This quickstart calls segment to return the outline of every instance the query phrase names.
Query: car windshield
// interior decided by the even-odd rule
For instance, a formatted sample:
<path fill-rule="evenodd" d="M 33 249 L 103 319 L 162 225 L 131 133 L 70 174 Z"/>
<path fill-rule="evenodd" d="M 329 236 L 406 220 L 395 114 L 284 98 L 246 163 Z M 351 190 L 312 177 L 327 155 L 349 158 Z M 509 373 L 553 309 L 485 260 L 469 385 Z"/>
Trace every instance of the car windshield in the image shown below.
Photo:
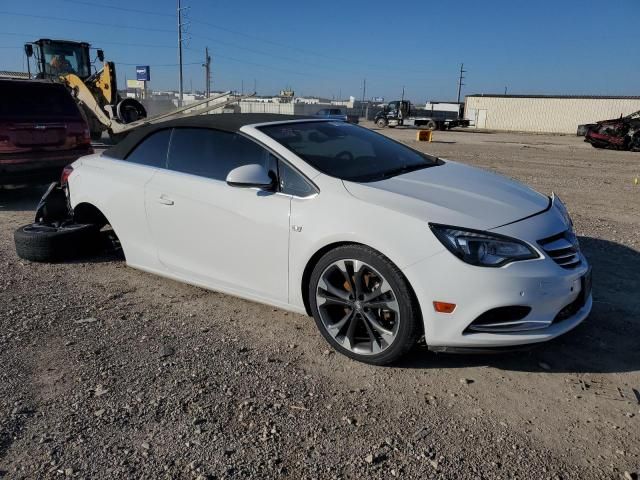
<path fill-rule="evenodd" d="M 68 43 L 63 43 L 59 44 L 46 44 L 42 46 L 45 62 L 45 70 L 48 75 L 63 75 L 72 73 L 84 78 L 90 76 L 90 69 L 88 60 L 85 56 L 85 46 Z"/>
<path fill-rule="evenodd" d="M 412 171 L 439 165 L 441 161 L 435 157 L 420 153 L 402 144 L 362 127 L 342 122 L 303 122 L 272 125 L 261 127 L 260 130 L 293 152 L 318 170 L 328 175 L 345 180 L 360 182 L 371 182 L 381 180 Z"/>

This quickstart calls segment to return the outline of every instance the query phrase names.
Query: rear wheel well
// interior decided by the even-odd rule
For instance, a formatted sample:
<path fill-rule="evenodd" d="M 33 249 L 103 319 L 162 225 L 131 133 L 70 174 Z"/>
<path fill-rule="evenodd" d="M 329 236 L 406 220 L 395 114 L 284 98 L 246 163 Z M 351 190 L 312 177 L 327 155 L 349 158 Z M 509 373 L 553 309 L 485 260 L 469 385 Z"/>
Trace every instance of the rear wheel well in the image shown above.
<path fill-rule="evenodd" d="M 337 242 L 324 246 L 313 255 L 307 263 L 303 275 L 301 285 L 302 296 L 306 312 L 309 316 L 313 316 L 311 310 L 308 292 L 312 273 L 320 258 L 328 252 L 340 246 L 353 245 L 359 245 L 365 247 L 372 248 L 365 244 L 354 242 Z M 424 326 L 422 314 L 419 302 L 413 288 L 406 277 L 402 276 L 405 280 L 409 290 L 409 293 L 415 303 L 416 308 L 419 316 L 419 324 L 423 335 L 424 333 Z M 384 256 L 390 261 L 391 261 L 388 257 Z M 380 254 L 384 255 L 381 251 Z"/>
<path fill-rule="evenodd" d="M 105 215 L 95 206 L 89 203 L 84 202 L 78 204 L 73 210 L 73 219 L 75 223 L 84 224 L 94 224 L 100 231 L 105 225 L 109 225 L 111 228 L 100 232 L 100 241 L 103 249 L 111 253 L 120 252 L 126 261 L 126 255 L 118 237 L 117 233 Z"/>
<path fill-rule="evenodd" d="M 75 223 L 85 223 L 96 224 L 101 228 L 110 222 L 98 208 L 91 204 L 87 203 L 79 203 L 73 210 L 73 215 Z"/>

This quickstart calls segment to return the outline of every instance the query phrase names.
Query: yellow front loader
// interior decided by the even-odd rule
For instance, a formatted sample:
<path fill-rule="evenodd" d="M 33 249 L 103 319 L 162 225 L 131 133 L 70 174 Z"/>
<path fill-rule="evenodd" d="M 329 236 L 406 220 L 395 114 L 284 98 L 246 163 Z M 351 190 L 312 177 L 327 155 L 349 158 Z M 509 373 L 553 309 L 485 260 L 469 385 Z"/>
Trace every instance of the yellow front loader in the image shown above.
<path fill-rule="evenodd" d="M 105 62 L 103 50 L 97 49 L 97 58 L 102 64 L 102 68 L 93 72 L 90 56 L 90 45 L 85 42 L 77 42 L 62 40 L 41 39 L 25 45 L 25 51 L 28 57 L 35 56 L 37 67 L 36 77 L 48 79 L 65 83 L 87 119 L 92 138 L 97 141 L 105 130 L 113 137 L 128 129 L 126 125 L 148 117 L 144 105 L 132 98 L 122 98 L 117 91 L 117 82 L 115 64 L 109 61 Z"/>

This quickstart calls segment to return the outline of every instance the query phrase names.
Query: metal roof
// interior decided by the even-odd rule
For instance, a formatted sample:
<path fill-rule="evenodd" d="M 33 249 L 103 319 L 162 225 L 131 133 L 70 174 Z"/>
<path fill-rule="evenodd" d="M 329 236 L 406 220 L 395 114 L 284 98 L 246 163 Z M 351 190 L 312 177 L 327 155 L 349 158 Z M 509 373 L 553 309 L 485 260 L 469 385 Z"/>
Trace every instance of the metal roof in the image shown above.
<path fill-rule="evenodd" d="M 501 94 L 470 94 L 465 97 L 479 97 L 502 98 L 517 98 L 550 99 L 601 99 L 605 100 L 610 99 L 623 99 L 640 100 L 640 96 L 611 96 L 589 95 L 539 95 Z"/>

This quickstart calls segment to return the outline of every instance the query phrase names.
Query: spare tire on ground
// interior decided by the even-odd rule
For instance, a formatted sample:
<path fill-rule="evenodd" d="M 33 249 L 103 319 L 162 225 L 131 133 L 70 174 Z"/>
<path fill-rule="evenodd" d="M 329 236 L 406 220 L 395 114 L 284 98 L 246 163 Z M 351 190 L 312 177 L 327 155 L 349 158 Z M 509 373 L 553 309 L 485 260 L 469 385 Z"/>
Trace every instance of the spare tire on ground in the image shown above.
<path fill-rule="evenodd" d="M 69 260 L 97 253 L 101 247 L 99 228 L 93 224 L 64 224 L 59 227 L 36 223 L 23 226 L 17 229 L 14 234 L 14 238 L 17 255 L 22 259 L 39 262 L 51 262 Z"/>

